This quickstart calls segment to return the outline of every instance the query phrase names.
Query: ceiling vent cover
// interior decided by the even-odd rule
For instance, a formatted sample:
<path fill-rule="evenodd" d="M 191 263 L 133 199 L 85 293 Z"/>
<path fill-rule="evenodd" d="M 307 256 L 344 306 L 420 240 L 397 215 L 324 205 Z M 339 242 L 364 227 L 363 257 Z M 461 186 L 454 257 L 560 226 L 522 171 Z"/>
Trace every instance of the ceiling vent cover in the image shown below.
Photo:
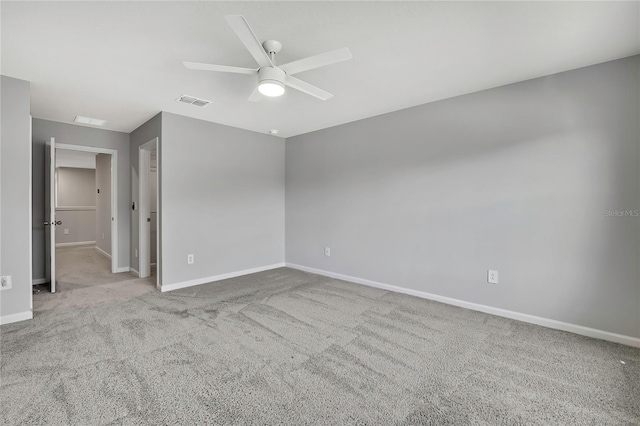
<path fill-rule="evenodd" d="M 176 101 L 193 105 L 200 107 L 204 107 L 210 104 L 212 102 L 210 101 L 186 95 L 183 95 L 176 99 Z"/>

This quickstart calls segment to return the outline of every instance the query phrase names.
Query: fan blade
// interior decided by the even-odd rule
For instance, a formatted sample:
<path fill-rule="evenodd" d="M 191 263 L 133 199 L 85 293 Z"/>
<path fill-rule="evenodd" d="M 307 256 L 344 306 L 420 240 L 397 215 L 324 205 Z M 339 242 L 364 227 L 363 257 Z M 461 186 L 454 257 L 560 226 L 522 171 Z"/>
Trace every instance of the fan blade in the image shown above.
<path fill-rule="evenodd" d="M 258 102 L 262 100 L 262 95 L 258 90 L 258 88 L 257 85 L 251 94 L 248 99 L 248 101 L 253 102 Z"/>
<path fill-rule="evenodd" d="M 285 84 L 288 86 L 307 94 L 313 96 L 322 100 L 326 100 L 334 96 L 332 94 L 321 89 L 294 77 L 287 75 Z"/>
<path fill-rule="evenodd" d="M 289 75 L 291 75 L 305 71 L 329 65 L 351 59 L 352 55 L 348 47 L 320 54 L 295 61 L 279 66 L 282 69 Z"/>
<path fill-rule="evenodd" d="M 196 70 L 212 71 L 233 73 L 244 74 L 255 74 L 259 71 L 256 69 L 244 68 L 220 65 L 199 63 L 189 62 L 182 62 L 186 68 Z"/>
<path fill-rule="evenodd" d="M 237 35 L 256 61 L 260 67 L 273 66 L 273 64 L 269 56 L 251 29 L 245 18 L 241 15 L 227 15 L 226 19 L 231 28 L 235 31 Z"/>

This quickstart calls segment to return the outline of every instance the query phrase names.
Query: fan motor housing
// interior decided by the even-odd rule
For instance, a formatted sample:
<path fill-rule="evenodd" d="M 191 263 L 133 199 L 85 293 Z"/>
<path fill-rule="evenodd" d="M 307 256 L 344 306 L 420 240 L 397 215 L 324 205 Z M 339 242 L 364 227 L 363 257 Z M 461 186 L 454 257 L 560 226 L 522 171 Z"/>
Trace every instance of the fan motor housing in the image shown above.
<path fill-rule="evenodd" d="M 282 69 L 275 67 L 261 67 L 258 72 L 259 82 L 261 83 L 263 82 L 274 81 L 279 83 L 283 86 L 285 82 L 286 74 Z"/>

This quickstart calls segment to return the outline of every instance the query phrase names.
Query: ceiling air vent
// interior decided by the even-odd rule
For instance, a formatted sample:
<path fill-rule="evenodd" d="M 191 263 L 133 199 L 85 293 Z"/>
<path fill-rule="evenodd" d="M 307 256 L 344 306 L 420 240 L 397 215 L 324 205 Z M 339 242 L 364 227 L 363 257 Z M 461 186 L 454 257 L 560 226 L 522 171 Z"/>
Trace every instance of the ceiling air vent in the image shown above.
<path fill-rule="evenodd" d="M 191 96 L 185 95 L 181 95 L 176 101 L 193 105 L 200 107 L 204 107 L 211 103 L 211 101 L 209 101 Z"/>

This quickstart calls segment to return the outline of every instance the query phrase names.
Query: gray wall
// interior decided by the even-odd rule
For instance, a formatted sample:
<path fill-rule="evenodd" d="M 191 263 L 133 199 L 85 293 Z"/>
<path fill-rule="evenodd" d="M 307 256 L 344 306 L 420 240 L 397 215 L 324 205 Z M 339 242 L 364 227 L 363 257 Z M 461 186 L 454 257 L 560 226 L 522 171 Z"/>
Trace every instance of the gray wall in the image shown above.
<path fill-rule="evenodd" d="M 119 218 L 118 227 L 118 256 L 117 263 L 118 267 L 129 267 L 129 262 L 130 230 L 129 225 L 130 189 L 129 134 L 101 129 L 98 129 L 34 118 L 33 123 L 33 268 L 33 278 L 45 278 L 44 247 L 44 155 L 44 144 L 50 137 L 54 137 L 57 143 L 113 149 L 118 151 L 118 214 Z"/>
<path fill-rule="evenodd" d="M 56 170 L 56 207 L 65 207 L 90 206 L 95 207 L 96 203 L 96 195 L 95 191 L 96 173 L 95 169 L 59 167 Z"/>
<path fill-rule="evenodd" d="M 640 338 L 640 219 L 632 216 L 613 216 L 605 211 L 640 209 L 639 56 L 628 58 L 416 107 L 288 139 L 286 157 L 286 258 L 288 262 L 411 289 Z M 500 285 L 486 284 L 486 273 L 489 268 L 500 270 Z M 324 246 L 331 246 L 331 258 L 323 255 Z"/>
<path fill-rule="evenodd" d="M 29 167 L 31 157 L 30 132 L 31 121 L 30 112 L 30 86 L 29 82 L 8 77 L 0 76 L 1 118 L 0 175 L 0 272 L 2 276 L 8 275 L 12 276 L 12 288 L 0 291 L 0 316 L 4 317 L 31 311 L 31 273 L 29 232 L 31 224 L 29 223 L 31 179 Z"/>
<path fill-rule="evenodd" d="M 95 242 L 96 238 L 96 213 L 95 208 L 79 209 L 66 209 L 56 208 L 56 219 L 63 223 L 59 226 L 56 226 L 56 245 L 63 245 L 73 243 Z M 63 234 L 65 229 L 70 230 L 67 235 Z"/>
<path fill-rule="evenodd" d="M 284 176 L 285 142 L 279 138 L 167 113 L 162 113 L 162 142 L 159 164 L 161 195 L 161 238 L 163 250 L 161 254 L 162 284 L 167 285 L 284 262 Z M 195 254 L 195 264 L 187 265 L 187 254 Z"/>
<path fill-rule="evenodd" d="M 63 244 L 96 241 L 96 196 L 95 189 L 96 173 L 95 169 L 62 167 L 56 167 L 56 219 L 62 222 L 61 226 L 56 226 L 56 245 Z M 64 234 L 65 230 L 68 230 L 68 234 Z"/>
<path fill-rule="evenodd" d="M 96 157 L 96 178 L 94 192 L 96 195 L 96 220 L 95 224 L 96 246 L 111 256 L 111 199 L 112 195 L 111 186 L 111 154 L 98 154 Z M 121 220 L 129 220 L 128 215 Z"/>
<path fill-rule="evenodd" d="M 160 152 L 162 148 L 162 113 L 158 113 L 148 121 L 131 133 L 130 153 L 131 163 L 131 188 L 132 200 L 137 206 L 135 211 L 131 211 L 131 238 L 130 261 L 131 267 L 139 272 L 139 259 L 135 254 L 139 247 L 139 218 L 138 214 L 139 198 L 138 182 L 139 154 L 139 147 L 157 137 L 159 140 L 157 151 Z"/>

